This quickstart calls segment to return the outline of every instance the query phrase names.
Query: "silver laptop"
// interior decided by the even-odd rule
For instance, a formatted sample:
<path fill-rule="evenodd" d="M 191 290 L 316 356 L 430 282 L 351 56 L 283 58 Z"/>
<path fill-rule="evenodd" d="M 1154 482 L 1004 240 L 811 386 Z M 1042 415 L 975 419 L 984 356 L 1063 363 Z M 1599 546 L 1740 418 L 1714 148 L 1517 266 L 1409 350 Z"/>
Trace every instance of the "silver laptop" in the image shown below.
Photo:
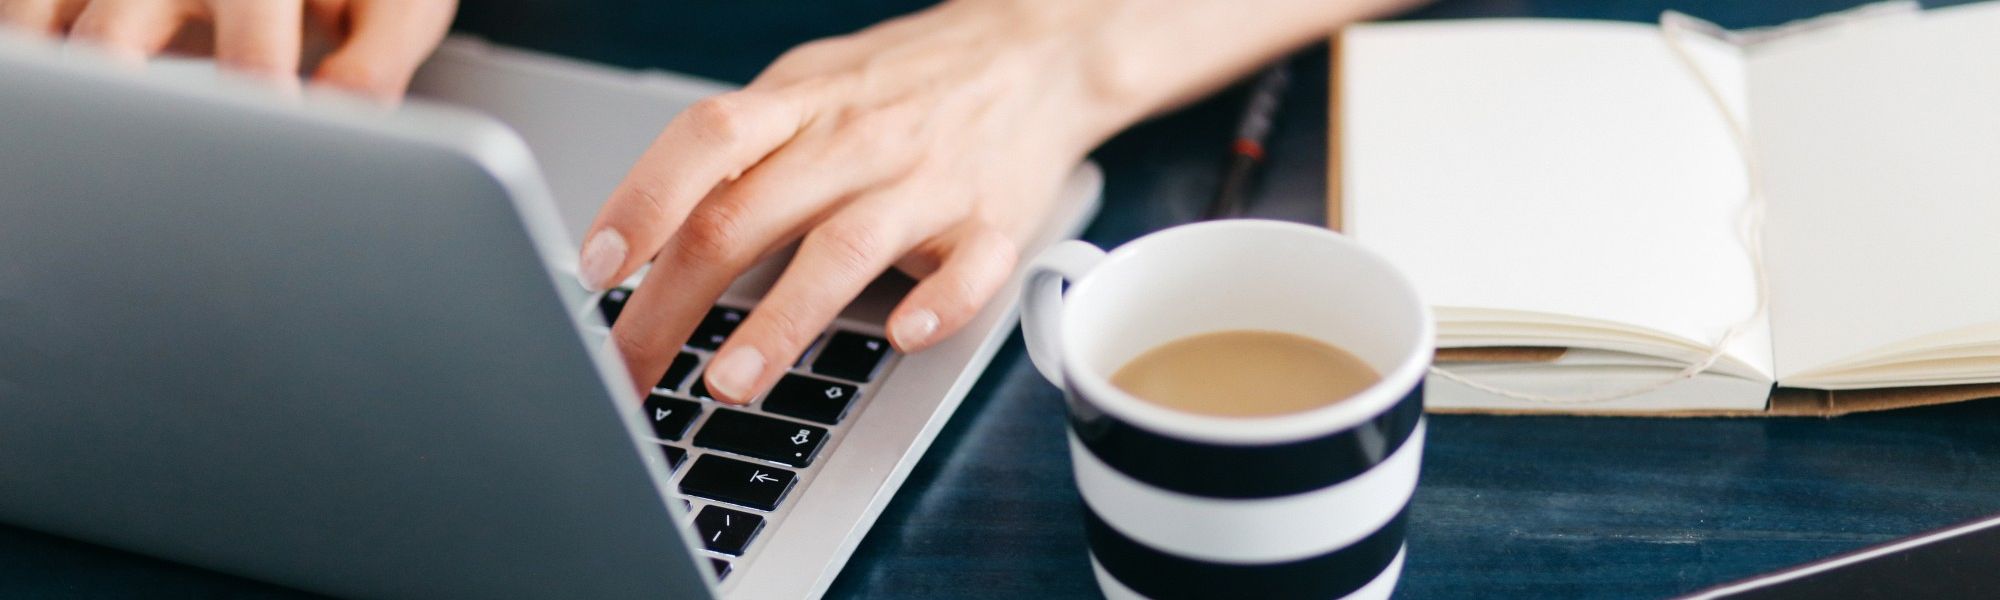
<path fill-rule="evenodd" d="M 453 39 L 420 74 L 412 104 L 391 114 L 325 93 L 294 102 L 199 67 L 158 67 L 132 74 L 31 42 L 0 39 L 0 374 L 0 521 L 299 588 L 342 596 L 433 598 L 569 597 L 780 598 L 822 594 L 1016 321 L 1011 286 L 958 335 L 925 353 L 899 357 L 882 340 L 882 319 L 909 282 L 888 275 L 845 312 L 774 391 L 743 409 L 703 400 L 698 383 L 708 352 L 757 301 L 777 271 L 769 264 L 739 280 L 705 322 L 669 377 L 647 398 L 633 397 L 605 329 L 622 297 L 588 295 L 573 278 L 574 240 L 631 162 L 678 109 L 726 87 L 676 75 L 628 72 Z M 1101 177 L 1087 164 L 1073 175 L 1037 246 L 1075 235 L 1095 210 Z"/>

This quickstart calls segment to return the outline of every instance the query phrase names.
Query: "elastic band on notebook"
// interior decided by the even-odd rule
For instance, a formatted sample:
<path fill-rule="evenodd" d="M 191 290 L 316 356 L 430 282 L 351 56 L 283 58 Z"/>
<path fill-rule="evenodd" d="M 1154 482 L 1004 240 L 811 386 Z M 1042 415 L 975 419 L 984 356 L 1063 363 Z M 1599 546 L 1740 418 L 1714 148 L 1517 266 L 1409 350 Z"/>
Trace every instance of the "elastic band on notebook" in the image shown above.
<path fill-rule="evenodd" d="M 1570 405 L 1613 401 L 1644 395 L 1693 378 L 1709 369 L 1724 356 L 1728 347 L 1763 320 L 1768 310 L 1768 280 L 1764 265 L 1762 235 L 1765 207 L 1762 171 L 1751 146 L 1747 130 L 1714 83 L 1683 44 L 1681 36 L 1691 28 L 1727 40 L 1729 35 L 1718 27 L 1678 12 L 1668 11 L 1661 15 L 1660 29 L 1663 40 L 1676 59 L 1689 71 L 1719 112 L 1744 163 L 1747 191 L 1739 225 L 1739 238 L 1749 258 L 1756 285 L 1756 304 L 1751 314 L 1726 330 L 1702 358 L 1669 378 L 1628 389 L 1592 395 L 1564 397 L 1534 394 L 1505 389 L 1474 381 L 1435 365 L 1429 370 L 1432 374 L 1484 392 L 1536 403 Z"/>

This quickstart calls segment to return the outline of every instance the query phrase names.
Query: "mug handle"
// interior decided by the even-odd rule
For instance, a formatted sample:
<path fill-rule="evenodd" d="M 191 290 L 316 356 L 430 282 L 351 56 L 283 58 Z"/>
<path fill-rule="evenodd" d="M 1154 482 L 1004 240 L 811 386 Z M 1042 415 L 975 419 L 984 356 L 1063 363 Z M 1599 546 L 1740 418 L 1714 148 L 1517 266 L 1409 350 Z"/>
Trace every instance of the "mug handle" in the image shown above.
<path fill-rule="evenodd" d="M 1061 314 L 1063 296 L 1062 281 L 1080 279 L 1106 257 L 1106 251 L 1081 240 L 1069 240 L 1051 247 L 1034 259 L 1029 268 L 1026 282 L 1022 290 L 1022 325 L 1025 344 L 1031 361 L 1047 380 L 1060 388 L 1067 387 L 1063 375 L 1060 336 Z"/>

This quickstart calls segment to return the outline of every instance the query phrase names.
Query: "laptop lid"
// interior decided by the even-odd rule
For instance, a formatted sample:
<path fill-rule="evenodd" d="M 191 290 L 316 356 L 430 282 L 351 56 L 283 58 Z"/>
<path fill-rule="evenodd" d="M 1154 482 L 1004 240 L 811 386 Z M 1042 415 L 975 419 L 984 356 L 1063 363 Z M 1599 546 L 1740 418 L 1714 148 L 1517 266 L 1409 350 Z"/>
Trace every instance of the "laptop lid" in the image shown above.
<path fill-rule="evenodd" d="M 698 568 L 677 504 L 655 485 L 667 472 L 621 386 L 622 367 L 574 326 L 586 311 L 582 289 L 543 265 L 569 250 L 527 150 L 511 132 L 487 119 L 419 104 L 391 114 L 321 96 L 294 103 L 242 84 L 193 85 L 110 69 L 16 40 L 0 47 L 0 214 L 0 489 L 0 521 L 324 593 L 373 597 L 707 597 L 713 580 Z"/>

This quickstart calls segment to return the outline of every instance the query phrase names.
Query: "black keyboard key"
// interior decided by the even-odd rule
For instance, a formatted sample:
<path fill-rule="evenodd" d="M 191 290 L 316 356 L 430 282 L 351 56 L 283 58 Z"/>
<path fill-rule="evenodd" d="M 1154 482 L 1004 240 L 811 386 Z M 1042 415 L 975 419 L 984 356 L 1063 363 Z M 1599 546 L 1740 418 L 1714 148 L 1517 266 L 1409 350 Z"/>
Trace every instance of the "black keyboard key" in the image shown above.
<path fill-rule="evenodd" d="M 694 441 L 697 446 L 730 452 L 794 467 L 809 466 L 822 446 L 827 429 L 729 409 L 717 409 L 696 435 Z"/>
<path fill-rule="evenodd" d="M 684 461 L 687 454 L 686 450 L 675 446 L 661 445 L 664 454 L 669 464 L 670 472 L 676 471 Z"/>
<path fill-rule="evenodd" d="M 743 320 L 748 315 L 745 311 L 719 306 L 711 309 L 693 333 L 687 343 L 688 346 L 709 350 L 716 350 Z"/>
<path fill-rule="evenodd" d="M 732 570 L 730 562 L 726 560 L 711 557 L 711 566 L 715 573 L 718 581 L 726 577 Z"/>
<path fill-rule="evenodd" d="M 788 374 L 775 385 L 763 401 L 762 408 L 768 412 L 814 421 L 831 425 L 838 424 L 847 412 L 858 391 L 857 386 L 819 378 Z"/>
<path fill-rule="evenodd" d="M 698 377 L 690 387 L 689 395 L 699 400 L 710 401 L 716 401 L 712 394 L 708 390 L 705 385 L 703 378 Z"/>
<path fill-rule="evenodd" d="M 673 361 L 659 383 L 654 387 L 670 391 L 678 391 L 698 365 L 699 361 L 697 356 L 688 352 L 680 352 Z"/>
<path fill-rule="evenodd" d="M 721 553 L 740 556 L 763 526 L 765 520 L 758 515 L 717 506 L 706 506 L 694 518 L 694 525 L 705 549 Z"/>
<path fill-rule="evenodd" d="M 890 349 L 889 343 L 881 338 L 843 331 L 837 331 L 828 340 L 811 367 L 814 373 L 855 381 L 865 382 L 870 380 Z"/>
<path fill-rule="evenodd" d="M 599 302 L 598 306 L 607 325 L 614 324 L 633 290 L 622 288 L 614 288 L 606 292 Z"/>
<path fill-rule="evenodd" d="M 662 439 L 673 441 L 680 440 L 692 422 L 701 413 L 701 406 L 696 402 L 653 394 L 649 396 L 643 404 L 643 409 L 657 436 Z"/>
<path fill-rule="evenodd" d="M 730 503 L 766 511 L 775 509 L 795 482 L 796 478 L 794 472 L 781 468 L 765 466 L 714 455 L 704 455 L 696 459 L 680 483 L 680 490 L 684 494 Z"/>

